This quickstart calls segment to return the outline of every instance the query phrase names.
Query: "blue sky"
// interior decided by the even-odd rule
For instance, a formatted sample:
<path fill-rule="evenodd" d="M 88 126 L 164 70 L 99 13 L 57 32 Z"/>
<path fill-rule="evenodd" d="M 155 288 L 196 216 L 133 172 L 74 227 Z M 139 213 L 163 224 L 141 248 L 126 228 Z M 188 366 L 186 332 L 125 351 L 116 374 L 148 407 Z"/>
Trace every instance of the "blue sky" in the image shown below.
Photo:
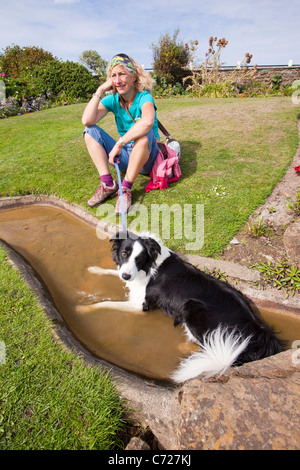
<path fill-rule="evenodd" d="M 260 65 L 286 65 L 291 58 L 294 64 L 300 64 L 300 0 L 157 0 L 144 1 L 137 0 L 0 0 L 0 51 L 12 44 L 23 46 L 35 45 L 41 47 L 60 59 L 78 61 L 81 52 L 89 49 L 96 50 L 104 59 L 109 60 L 115 53 L 124 52 L 132 56 L 147 68 L 151 68 L 153 57 L 151 43 L 157 43 L 161 35 L 167 33 L 172 34 L 179 27 L 179 38 L 184 42 L 198 39 L 198 58 L 204 59 L 209 36 L 225 37 L 229 42 L 222 54 L 222 60 L 227 65 L 234 65 L 244 57 L 245 51 L 253 54 L 252 63 Z"/>

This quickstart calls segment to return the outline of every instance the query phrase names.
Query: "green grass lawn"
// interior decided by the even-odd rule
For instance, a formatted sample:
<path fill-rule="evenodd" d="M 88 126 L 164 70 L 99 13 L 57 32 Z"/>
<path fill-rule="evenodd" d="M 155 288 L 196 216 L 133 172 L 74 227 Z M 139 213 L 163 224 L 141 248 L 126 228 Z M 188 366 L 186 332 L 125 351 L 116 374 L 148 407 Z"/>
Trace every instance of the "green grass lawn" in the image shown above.
<path fill-rule="evenodd" d="M 125 408 L 109 376 L 101 372 L 98 367 L 87 366 L 81 358 L 68 351 L 55 341 L 51 321 L 39 306 L 30 290 L 25 286 L 18 272 L 8 264 L 6 255 L 1 247 L 0 252 L 0 340 L 5 343 L 5 355 L 1 354 L 0 369 L 0 450 L 77 450 L 86 449 L 108 450 L 120 444 L 118 434 L 125 426 L 124 412 Z"/>
<path fill-rule="evenodd" d="M 281 178 L 294 155 L 298 144 L 297 118 L 300 108 L 293 105 L 289 98 L 211 99 L 176 98 L 157 101 L 159 118 L 165 126 L 182 144 L 181 181 L 171 184 L 168 190 L 145 193 L 144 189 L 149 179 L 140 175 L 135 184 L 133 193 L 134 203 L 142 203 L 147 210 L 149 218 L 154 204 L 172 206 L 176 203 L 179 211 L 187 204 L 195 211 L 200 203 L 204 209 L 204 247 L 196 252 L 208 256 L 218 256 L 224 247 Z M 7 261 L 5 253 L 1 248 L 0 253 L 0 341 L 4 341 L 6 348 L 6 362 L 0 364 L 0 449 L 109 449 L 116 445 L 118 431 L 124 426 L 122 404 L 110 379 L 95 367 L 87 367 L 81 359 L 54 342 L 51 324 L 18 274 Z M 86 202 L 99 182 L 97 173 L 87 154 L 82 136 L 81 116 L 85 105 L 81 104 L 0 120 L 0 197 L 30 194 L 52 194 L 81 205 L 96 216 L 97 210 L 88 208 Z M 171 230 L 171 238 L 164 241 L 172 248 L 187 252 L 187 237 L 175 237 Z M 103 128 L 117 138 L 113 118 L 108 116 L 103 122 Z M 197 229 L 197 219 L 193 216 L 193 230 Z M 171 217 L 171 226 L 176 223 Z"/>

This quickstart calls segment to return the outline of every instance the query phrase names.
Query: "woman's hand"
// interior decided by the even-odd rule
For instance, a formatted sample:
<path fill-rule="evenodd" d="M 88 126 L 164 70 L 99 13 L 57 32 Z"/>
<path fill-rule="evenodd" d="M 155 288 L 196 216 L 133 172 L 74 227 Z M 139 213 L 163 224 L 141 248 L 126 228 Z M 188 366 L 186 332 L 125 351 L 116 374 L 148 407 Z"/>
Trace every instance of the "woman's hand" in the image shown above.
<path fill-rule="evenodd" d="M 86 107 L 83 114 L 82 119 L 82 124 L 85 126 L 90 126 L 94 125 L 104 117 L 105 117 L 108 111 L 101 103 L 101 98 L 103 97 L 104 93 L 111 90 L 115 90 L 111 79 L 108 79 L 107 81 L 98 87 L 96 93 L 95 92 Z"/>
<path fill-rule="evenodd" d="M 119 155 L 120 155 L 122 147 L 121 143 L 118 140 L 109 154 L 109 163 L 113 165 L 114 165 L 115 161 L 118 163 L 119 163 L 119 158 L 115 158 Z"/>
<path fill-rule="evenodd" d="M 108 80 L 98 87 L 97 92 L 99 94 L 102 96 L 104 93 L 112 90 L 114 95 L 116 94 L 116 90 L 114 85 L 110 77 Z"/>

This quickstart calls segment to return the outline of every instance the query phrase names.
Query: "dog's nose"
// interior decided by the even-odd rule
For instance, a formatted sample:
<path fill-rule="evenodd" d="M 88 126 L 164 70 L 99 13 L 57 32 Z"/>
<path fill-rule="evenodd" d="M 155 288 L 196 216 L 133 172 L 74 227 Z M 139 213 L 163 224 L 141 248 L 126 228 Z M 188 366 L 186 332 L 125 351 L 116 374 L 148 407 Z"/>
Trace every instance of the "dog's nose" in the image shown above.
<path fill-rule="evenodd" d="M 123 279 L 127 281 L 128 280 L 131 278 L 131 275 L 127 273 L 123 273 L 122 276 Z"/>

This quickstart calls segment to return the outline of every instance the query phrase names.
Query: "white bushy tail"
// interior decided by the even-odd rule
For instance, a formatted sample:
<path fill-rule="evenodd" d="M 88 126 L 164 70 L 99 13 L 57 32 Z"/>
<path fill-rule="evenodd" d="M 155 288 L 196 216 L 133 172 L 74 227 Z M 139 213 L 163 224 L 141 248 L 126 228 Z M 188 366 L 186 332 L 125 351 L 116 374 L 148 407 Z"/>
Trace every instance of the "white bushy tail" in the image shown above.
<path fill-rule="evenodd" d="M 227 328 L 220 325 L 218 328 L 208 333 L 204 336 L 203 341 L 198 343 L 201 348 L 199 352 L 194 353 L 189 357 L 181 362 L 178 369 L 173 373 L 171 377 L 175 382 L 180 383 L 195 377 L 201 374 L 206 378 L 216 375 L 220 376 L 225 373 L 228 368 L 232 365 L 247 346 L 251 337 L 242 338 L 240 333 L 237 331 L 228 332 Z"/>

